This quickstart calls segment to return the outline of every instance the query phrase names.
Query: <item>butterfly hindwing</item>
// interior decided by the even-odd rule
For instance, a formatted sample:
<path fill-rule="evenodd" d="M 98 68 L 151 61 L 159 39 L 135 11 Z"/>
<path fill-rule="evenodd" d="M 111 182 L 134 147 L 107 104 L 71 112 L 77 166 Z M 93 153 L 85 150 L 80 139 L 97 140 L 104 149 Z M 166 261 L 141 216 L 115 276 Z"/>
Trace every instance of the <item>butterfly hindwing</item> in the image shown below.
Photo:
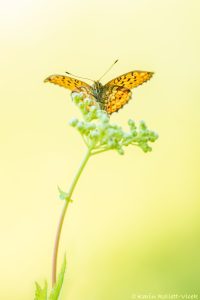
<path fill-rule="evenodd" d="M 89 90 L 91 86 L 84 82 L 68 76 L 56 75 L 52 75 L 48 77 L 43 81 L 46 82 L 50 82 L 56 84 L 60 86 L 68 89 L 72 91 L 80 91 L 83 86 Z"/>
<path fill-rule="evenodd" d="M 121 108 L 131 99 L 132 94 L 130 90 L 122 86 L 105 86 L 104 89 L 102 96 L 102 105 L 104 110 L 109 114 L 111 114 L 118 111 Z"/>
<path fill-rule="evenodd" d="M 122 86 L 126 88 L 131 89 L 136 87 L 140 85 L 148 80 L 152 77 L 153 73 L 154 72 L 140 71 L 131 71 L 115 78 L 108 82 L 105 86 L 111 86 L 113 85 Z"/>

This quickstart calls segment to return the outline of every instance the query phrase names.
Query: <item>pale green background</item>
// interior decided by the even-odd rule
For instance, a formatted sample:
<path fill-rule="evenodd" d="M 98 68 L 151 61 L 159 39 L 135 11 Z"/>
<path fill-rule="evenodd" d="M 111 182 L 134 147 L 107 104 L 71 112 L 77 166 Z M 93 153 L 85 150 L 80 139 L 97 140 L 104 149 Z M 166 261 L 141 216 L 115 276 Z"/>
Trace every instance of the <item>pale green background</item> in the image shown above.
<path fill-rule="evenodd" d="M 48 84 L 43 84 L 43 79 L 53 73 L 63 74 L 68 71 L 97 80 L 115 59 L 120 58 L 119 62 L 101 82 L 105 83 L 116 76 L 135 69 L 152 71 L 156 74 L 151 81 L 133 91 L 133 99 L 123 110 L 112 116 L 111 121 L 125 125 L 128 118 L 132 117 L 137 121 L 144 119 L 150 128 L 156 130 L 161 137 L 153 146 L 153 153 L 145 154 L 138 148 L 128 148 L 124 157 L 114 152 L 105 153 L 91 159 L 78 185 L 64 227 L 59 262 L 67 251 L 68 267 L 62 299 L 79 300 L 130 300 L 134 294 L 182 293 L 200 293 L 199 277 L 200 273 L 199 186 L 200 117 L 199 80 L 200 76 L 199 55 L 200 51 L 199 18 L 200 2 L 196 0 L 185 1 L 133 0 L 114 1 L 98 0 L 70 0 L 66 1 L 38 0 L 0 1 L 1 52 L 0 59 L 1 77 L 0 81 L 1 91 L 1 134 L 0 147 L 1 151 L 0 228 L 1 245 L 0 252 L 0 300 L 21 300 L 34 299 L 34 280 L 50 279 L 52 250 L 57 221 L 63 205 L 58 199 L 57 184 L 66 190 L 85 150 L 79 135 L 66 122 L 78 113 L 70 98 L 70 91 Z"/>

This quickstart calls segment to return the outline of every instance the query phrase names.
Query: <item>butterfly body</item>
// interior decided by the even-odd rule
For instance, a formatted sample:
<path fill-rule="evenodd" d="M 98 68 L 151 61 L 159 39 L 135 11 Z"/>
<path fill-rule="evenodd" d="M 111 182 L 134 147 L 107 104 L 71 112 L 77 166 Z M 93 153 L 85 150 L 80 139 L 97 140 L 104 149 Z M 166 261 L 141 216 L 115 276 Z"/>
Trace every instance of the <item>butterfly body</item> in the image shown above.
<path fill-rule="evenodd" d="M 50 82 L 66 88 L 72 91 L 81 92 L 85 92 L 89 96 L 95 99 L 100 105 L 101 109 L 106 111 L 109 114 L 116 112 L 126 104 L 131 99 L 132 95 L 131 89 L 135 88 L 148 80 L 152 77 L 153 73 L 145 71 L 132 71 L 115 78 L 104 85 L 100 81 L 96 81 L 91 85 L 87 84 L 87 83 L 68 76 L 58 75 L 52 75 L 45 79 L 45 82 Z"/>
<path fill-rule="evenodd" d="M 96 98 L 97 102 L 101 102 L 103 92 L 104 88 L 104 86 L 98 81 L 94 81 L 93 85 L 91 87 L 91 91 L 94 97 Z"/>

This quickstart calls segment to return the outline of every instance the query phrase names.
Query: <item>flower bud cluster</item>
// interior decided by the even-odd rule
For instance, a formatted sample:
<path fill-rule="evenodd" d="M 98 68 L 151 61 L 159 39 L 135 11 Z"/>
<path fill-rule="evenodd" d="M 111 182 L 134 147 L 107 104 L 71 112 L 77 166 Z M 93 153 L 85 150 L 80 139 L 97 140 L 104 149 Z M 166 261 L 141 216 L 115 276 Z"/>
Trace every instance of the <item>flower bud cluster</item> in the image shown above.
<path fill-rule="evenodd" d="M 119 154 L 124 155 L 124 147 L 131 145 L 135 145 L 141 148 L 144 152 L 148 152 L 153 149 L 149 146 L 149 143 L 155 142 L 158 136 L 155 132 L 148 129 L 144 121 L 141 121 L 137 127 L 135 123 L 131 118 L 128 122 L 129 129 L 128 133 L 122 129 L 122 127 L 116 124 L 111 124 L 109 115 L 105 111 L 101 110 L 98 103 L 94 100 L 90 99 L 82 93 L 73 93 L 72 98 L 74 102 L 79 108 L 82 114 L 83 119 L 81 120 L 74 118 L 70 121 L 70 125 L 74 127 L 79 131 L 87 145 L 93 152 L 94 154 L 97 153 L 112 149 L 115 149 Z"/>

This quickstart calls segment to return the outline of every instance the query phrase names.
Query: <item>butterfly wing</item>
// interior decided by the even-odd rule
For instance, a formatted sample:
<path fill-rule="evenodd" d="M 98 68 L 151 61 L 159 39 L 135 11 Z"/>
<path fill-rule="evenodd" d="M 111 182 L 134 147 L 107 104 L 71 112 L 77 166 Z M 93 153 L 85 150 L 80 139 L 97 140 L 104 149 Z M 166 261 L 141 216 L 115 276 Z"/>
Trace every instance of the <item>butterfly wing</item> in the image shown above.
<path fill-rule="evenodd" d="M 111 114 L 118 111 L 121 108 L 131 99 L 131 96 L 132 94 L 130 90 L 122 86 L 105 86 L 102 95 L 102 109 L 103 109 L 109 114 Z"/>
<path fill-rule="evenodd" d="M 132 95 L 131 90 L 132 89 L 142 84 L 151 78 L 153 74 L 153 72 L 141 71 L 131 71 L 115 78 L 108 82 L 104 87 L 104 91 L 102 97 L 103 109 L 107 111 L 108 114 L 112 114 L 112 113 L 117 111 L 125 105 L 130 100 Z"/>
<path fill-rule="evenodd" d="M 131 89 L 136 87 L 142 84 L 147 81 L 152 77 L 153 73 L 154 72 L 140 71 L 131 71 L 115 78 L 108 82 L 105 86 L 111 86 L 113 85 L 122 86 L 128 89 Z"/>
<path fill-rule="evenodd" d="M 86 88 L 86 89 L 90 90 L 90 85 L 84 82 L 68 76 L 56 75 L 52 75 L 48 77 L 43 81 L 46 82 L 50 82 L 52 83 L 68 89 L 72 91 L 77 91 L 77 92 L 81 91 L 82 88 Z"/>

